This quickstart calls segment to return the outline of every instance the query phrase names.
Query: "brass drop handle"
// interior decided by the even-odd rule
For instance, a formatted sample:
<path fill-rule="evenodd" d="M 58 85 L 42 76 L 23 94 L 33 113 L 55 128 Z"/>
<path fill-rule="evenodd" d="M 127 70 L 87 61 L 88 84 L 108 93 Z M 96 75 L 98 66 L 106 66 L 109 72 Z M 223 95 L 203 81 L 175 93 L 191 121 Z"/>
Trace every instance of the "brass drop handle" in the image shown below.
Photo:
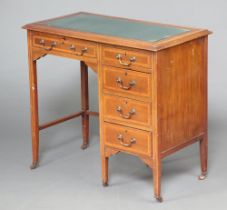
<path fill-rule="evenodd" d="M 131 57 L 129 58 L 129 62 L 125 62 L 121 59 L 124 57 L 120 54 L 116 54 L 116 59 L 118 59 L 120 64 L 124 66 L 129 66 L 133 63 L 131 62 L 135 62 L 136 61 L 136 57 Z"/>
<path fill-rule="evenodd" d="M 129 113 L 125 115 L 124 113 L 123 115 L 123 111 L 121 106 L 118 106 L 116 109 L 116 110 L 122 118 L 127 119 L 131 119 L 132 115 L 136 114 L 136 110 L 133 108 L 128 112 Z"/>
<path fill-rule="evenodd" d="M 132 137 L 130 139 L 129 143 L 125 143 L 124 140 L 124 138 L 122 134 L 118 134 L 117 137 L 117 138 L 120 142 L 121 145 L 126 147 L 130 147 L 132 144 L 136 143 L 136 138 Z"/>
<path fill-rule="evenodd" d="M 45 44 L 45 40 L 41 39 L 43 40 L 40 40 L 40 44 L 43 45 L 45 50 L 49 51 L 53 49 L 55 46 L 56 48 L 57 42 L 55 41 L 53 41 L 49 47 L 45 47 L 46 43 Z"/>
<path fill-rule="evenodd" d="M 136 86 L 136 82 L 133 80 L 130 81 L 128 85 L 129 86 L 124 86 L 123 81 L 121 78 L 122 77 L 118 77 L 116 80 L 116 82 L 121 89 L 128 90 L 132 88 L 134 86 Z"/>
<path fill-rule="evenodd" d="M 76 49 L 75 45 L 70 45 L 69 49 L 75 51 Z"/>
<path fill-rule="evenodd" d="M 69 49 L 73 51 L 74 51 L 77 56 L 81 56 L 88 51 L 88 48 L 84 47 L 85 48 L 82 48 L 80 52 L 76 52 L 76 48 L 75 45 L 70 45 Z"/>
<path fill-rule="evenodd" d="M 76 55 L 81 56 L 88 51 L 88 48 L 84 47 L 86 48 L 81 49 L 81 51 L 76 53 Z"/>

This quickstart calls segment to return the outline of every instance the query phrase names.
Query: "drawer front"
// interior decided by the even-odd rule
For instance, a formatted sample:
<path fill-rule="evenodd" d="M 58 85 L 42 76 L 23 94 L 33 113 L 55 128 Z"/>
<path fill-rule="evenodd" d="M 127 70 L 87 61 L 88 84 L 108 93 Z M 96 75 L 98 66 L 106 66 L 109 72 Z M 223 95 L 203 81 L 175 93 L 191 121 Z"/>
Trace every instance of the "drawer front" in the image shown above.
<path fill-rule="evenodd" d="M 140 71 L 144 71 L 144 69 L 145 68 L 152 68 L 152 53 L 144 51 L 136 50 L 128 50 L 117 48 L 106 47 L 104 46 L 102 50 L 103 63 L 107 65 L 120 67 L 123 68 L 127 68 L 134 69 Z M 145 70 L 145 71 L 149 71 L 150 70 Z"/>
<path fill-rule="evenodd" d="M 42 36 L 36 35 L 34 36 L 33 37 L 33 45 L 36 47 L 40 47 L 47 50 L 47 51 L 60 48 L 60 47 L 63 43 L 64 39 L 56 36 L 51 37 L 53 36 Z"/>
<path fill-rule="evenodd" d="M 149 127 L 151 123 L 150 124 L 151 116 L 151 103 L 143 102 L 130 99 L 122 97 L 115 96 L 104 94 L 103 97 L 103 112 L 104 120 L 107 121 L 119 123 L 126 125 L 134 126 L 138 127 L 139 126 L 144 126 Z"/>
<path fill-rule="evenodd" d="M 117 92 L 124 94 L 127 94 L 127 96 L 134 95 L 132 96 L 147 97 L 151 96 L 151 74 L 144 73 L 128 70 L 126 69 L 116 68 L 108 66 L 103 66 L 103 83 L 104 89 Z"/>
<path fill-rule="evenodd" d="M 69 53 L 77 56 L 92 57 L 97 57 L 97 45 L 94 43 L 77 39 L 60 37 L 52 35 L 34 35 L 33 38 L 33 45 L 44 49 L 47 51 L 59 51 Z"/>
<path fill-rule="evenodd" d="M 146 155 L 150 155 L 152 154 L 152 150 L 151 133 L 149 132 L 131 128 L 123 126 L 116 125 L 109 123 L 104 123 L 103 125 L 103 129 L 104 139 L 105 145 L 125 151 L 130 153 L 134 153 Z"/>

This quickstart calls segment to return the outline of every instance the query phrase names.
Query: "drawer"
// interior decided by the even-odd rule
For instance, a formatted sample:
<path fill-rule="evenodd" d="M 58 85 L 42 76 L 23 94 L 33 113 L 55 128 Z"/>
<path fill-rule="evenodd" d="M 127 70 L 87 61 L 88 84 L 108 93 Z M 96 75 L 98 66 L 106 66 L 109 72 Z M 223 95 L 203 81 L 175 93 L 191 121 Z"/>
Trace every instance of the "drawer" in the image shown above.
<path fill-rule="evenodd" d="M 122 94 L 125 95 L 130 96 L 130 95 L 142 97 L 147 97 L 151 96 L 151 74 L 143 73 L 129 70 L 107 66 L 103 66 L 103 83 L 104 89 L 117 92 Z"/>
<path fill-rule="evenodd" d="M 36 47 L 40 47 L 47 50 L 48 51 L 52 50 L 53 49 L 59 49 L 61 45 L 62 45 L 64 40 L 62 40 L 64 39 L 57 36 L 39 35 L 34 35 L 33 38 L 33 45 Z"/>
<path fill-rule="evenodd" d="M 97 57 L 97 44 L 91 42 L 78 39 L 69 38 L 61 37 L 62 36 L 48 35 L 45 34 L 43 35 L 38 34 L 33 36 L 33 45 L 44 49 L 47 51 L 51 51 L 51 50 L 55 51 L 59 51 L 69 53 L 77 56 L 92 57 Z"/>
<path fill-rule="evenodd" d="M 104 120 L 107 121 L 127 125 L 139 127 L 137 126 L 143 126 L 150 127 L 151 122 L 151 103 L 147 102 L 143 102 L 130 99 L 122 97 L 105 94 L 103 96 L 103 112 Z"/>
<path fill-rule="evenodd" d="M 130 50 L 118 48 L 108 47 L 104 46 L 102 49 L 102 53 L 103 63 L 107 65 L 120 67 L 123 68 L 127 68 L 136 70 L 141 71 L 149 72 L 151 70 L 147 70 L 151 68 L 152 68 L 152 53 L 150 52 L 138 50 Z"/>
<path fill-rule="evenodd" d="M 121 126 L 109 123 L 104 123 L 103 126 L 103 130 L 104 144 L 110 147 L 114 148 L 131 153 L 133 153 L 147 155 L 151 156 L 152 154 L 152 136 L 150 132 L 144 131 L 123 126 Z"/>

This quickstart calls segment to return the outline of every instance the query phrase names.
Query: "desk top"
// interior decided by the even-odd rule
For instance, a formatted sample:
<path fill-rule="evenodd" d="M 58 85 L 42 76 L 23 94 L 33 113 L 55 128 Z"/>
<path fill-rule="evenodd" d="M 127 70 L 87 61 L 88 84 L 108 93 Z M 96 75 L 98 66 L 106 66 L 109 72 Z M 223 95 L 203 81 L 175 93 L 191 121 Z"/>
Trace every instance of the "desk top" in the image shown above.
<path fill-rule="evenodd" d="M 129 19 L 94 14 L 82 12 L 77 13 L 52 19 L 47 20 L 30 24 L 23 27 L 26 29 L 33 30 L 42 32 L 46 32 L 69 36 L 93 41 L 97 41 L 110 44 L 118 44 L 138 48 L 145 49 L 154 50 L 154 51 L 168 47 L 168 41 L 188 41 L 188 40 L 209 34 L 207 30 L 163 24 Z M 160 45 L 164 43 L 165 47 Z"/>
<path fill-rule="evenodd" d="M 60 28 L 78 31 L 88 32 L 110 36 L 118 37 L 128 39 L 132 39 L 153 42 L 187 32 L 189 31 L 188 29 L 178 28 L 177 27 L 153 24 L 149 24 L 142 22 L 135 21 L 124 19 L 119 19 L 111 17 L 107 17 L 98 15 L 88 14 L 80 14 L 60 18 L 58 19 L 50 20 L 42 24 L 53 27 Z"/>

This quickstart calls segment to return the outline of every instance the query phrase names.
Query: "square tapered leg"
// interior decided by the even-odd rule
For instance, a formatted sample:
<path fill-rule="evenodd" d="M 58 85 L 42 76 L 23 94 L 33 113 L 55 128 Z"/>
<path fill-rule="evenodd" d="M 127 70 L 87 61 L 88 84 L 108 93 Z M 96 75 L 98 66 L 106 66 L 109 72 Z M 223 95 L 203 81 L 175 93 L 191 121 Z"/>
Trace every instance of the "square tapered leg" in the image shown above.
<path fill-rule="evenodd" d="M 80 62 L 81 66 L 81 107 L 83 112 L 82 117 L 82 127 L 83 143 L 81 147 L 82 149 L 86 149 L 89 143 L 89 116 L 88 112 L 89 106 L 89 99 L 88 82 L 88 68 L 86 64 L 82 61 Z"/>

